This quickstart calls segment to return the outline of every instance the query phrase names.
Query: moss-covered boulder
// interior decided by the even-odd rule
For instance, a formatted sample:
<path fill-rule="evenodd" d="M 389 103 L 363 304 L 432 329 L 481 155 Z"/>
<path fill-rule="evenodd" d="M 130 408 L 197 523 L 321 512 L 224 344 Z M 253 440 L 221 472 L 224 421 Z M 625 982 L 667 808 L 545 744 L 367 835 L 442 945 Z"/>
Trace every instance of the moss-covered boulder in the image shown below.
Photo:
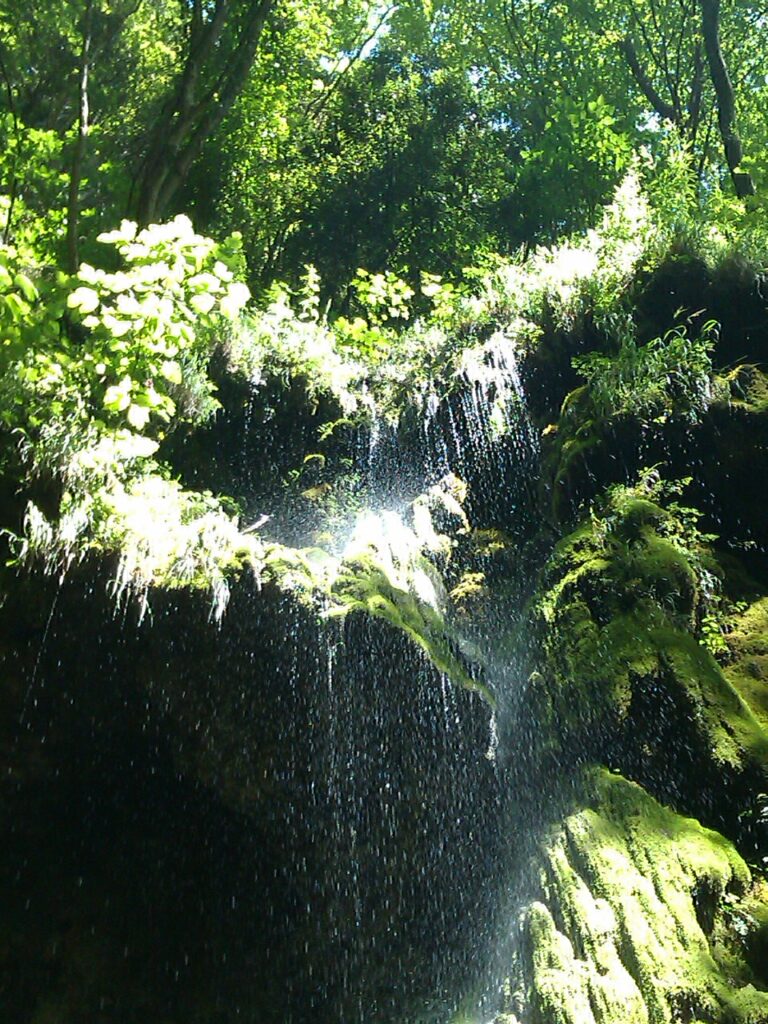
<path fill-rule="evenodd" d="M 768 544 L 768 519 L 764 513 L 768 502 L 768 377 L 756 366 L 746 363 L 718 376 L 702 374 L 697 383 L 705 393 L 695 397 L 700 407 L 691 409 L 693 384 L 653 387 L 654 373 L 650 371 L 642 386 L 632 378 L 633 360 L 626 354 L 628 380 L 611 379 L 611 387 L 635 389 L 632 406 L 621 408 L 619 397 L 615 397 L 616 408 L 598 408 L 593 387 L 580 386 L 566 396 L 558 420 L 546 427 L 543 437 L 543 469 L 539 497 L 551 522 L 561 531 L 569 531 L 609 485 L 631 483 L 647 466 L 661 465 L 669 478 L 691 476 L 689 500 L 702 510 L 710 527 L 731 541 L 758 549 Z M 675 376 L 674 359 L 663 373 Z M 605 357 L 605 367 L 613 366 L 613 359 Z"/>
<path fill-rule="evenodd" d="M 744 861 L 724 837 L 660 805 L 638 786 L 608 772 L 592 770 L 578 781 L 575 805 L 542 841 L 537 889 L 524 914 L 519 983 L 508 1010 L 523 1010 L 525 1020 L 535 1024 L 667 1024 L 678 1021 L 756 1024 L 768 1021 L 768 962 L 755 956 L 765 937 L 765 902 Z"/>

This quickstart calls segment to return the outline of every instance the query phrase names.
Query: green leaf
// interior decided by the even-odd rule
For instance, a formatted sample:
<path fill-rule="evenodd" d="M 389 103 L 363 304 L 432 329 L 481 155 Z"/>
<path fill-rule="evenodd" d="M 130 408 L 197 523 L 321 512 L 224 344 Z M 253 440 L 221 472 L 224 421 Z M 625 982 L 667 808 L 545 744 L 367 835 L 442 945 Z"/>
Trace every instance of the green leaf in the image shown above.
<path fill-rule="evenodd" d="M 162 363 L 160 370 L 163 377 L 172 384 L 179 385 L 182 383 L 182 374 L 180 364 L 173 360 L 167 360 Z"/>
<path fill-rule="evenodd" d="M 198 313 L 204 315 L 210 312 L 216 301 L 215 296 L 208 292 L 202 292 L 191 297 L 189 301 L 190 306 Z"/>
<path fill-rule="evenodd" d="M 127 416 L 128 421 L 136 430 L 142 430 L 146 425 L 150 416 L 150 408 L 135 404 L 131 404 L 128 409 Z"/>
<path fill-rule="evenodd" d="M 110 243 L 131 242 L 135 238 L 137 231 L 137 223 L 124 219 L 121 223 L 119 228 L 109 232 L 105 232 L 97 236 L 97 240 L 103 243 Z"/>
<path fill-rule="evenodd" d="M 108 313 L 104 313 L 103 320 L 104 325 L 114 337 L 118 338 L 123 336 L 129 332 L 133 326 L 133 322 L 119 319 Z"/>
<path fill-rule="evenodd" d="M 153 439 L 134 434 L 128 431 L 119 431 L 115 437 L 115 453 L 121 458 L 126 459 L 147 458 L 155 454 L 159 446 L 158 442 Z"/>
<path fill-rule="evenodd" d="M 22 292 L 24 296 L 29 302 L 33 302 L 37 300 L 39 296 L 37 288 L 28 276 L 22 273 L 17 273 L 13 280 L 14 285 Z"/>
<path fill-rule="evenodd" d="M 104 407 L 110 411 L 120 412 L 126 409 L 130 404 L 130 394 L 133 387 L 133 381 L 127 376 L 121 379 L 119 384 L 110 386 L 106 391 L 104 396 L 103 403 Z"/>
<path fill-rule="evenodd" d="M 78 309 L 81 314 L 87 314 L 92 312 L 98 308 L 100 302 L 98 293 L 94 289 L 83 286 L 81 286 L 69 295 L 67 301 L 68 307 L 72 309 Z"/>
<path fill-rule="evenodd" d="M 31 310 L 28 304 L 16 293 L 11 292 L 3 297 L 6 305 L 13 319 L 18 320 L 23 319 L 28 316 Z"/>
<path fill-rule="evenodd" d="M 222 315 L 230 319 L 234 319 L 250 298 L 250 292 L 246 285 L 238 282 L 229 284 L 226 295 L 221 299 L 220 308 Z"/>

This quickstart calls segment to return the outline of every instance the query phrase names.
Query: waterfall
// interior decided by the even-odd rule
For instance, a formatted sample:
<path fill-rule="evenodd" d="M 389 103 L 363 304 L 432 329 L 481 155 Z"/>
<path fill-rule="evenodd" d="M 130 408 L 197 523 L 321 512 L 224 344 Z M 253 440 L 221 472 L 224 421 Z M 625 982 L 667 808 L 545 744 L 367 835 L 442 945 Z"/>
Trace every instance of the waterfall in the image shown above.
<path fill-rule="evenodd" d="M 485 1019 L 499 1006 L 499 986 L 509 970 L 514 914 L 514 798 L 509 759 L 524 761 L 511 721 L 525 674 L 523 652 L 500 653 L 500 635 L 509 628 L 525 586 L 522 580 L 515 596 L 488 603 L 478 621 L 463 622 L 454 613 L 444 624 L 459 655 L 499 709 L 494 711 L 429 659 L 430 647 L 405 642 L 393 616 L 384 611 L 335 622 L 331 613 L 325 635 L 326 686 L 310 689 L 312 817 L 326 864 L 312 884 L 319 907 L 316 941 L 326 947 L 331 966 L 313 974 L 318 1019 L 438 1024 Z M 446 616 L 447 593 L 441 575 L 447 550 L 472 532 L 470 516 L 483 510 L 492 522 L 505 522 L 510 538 L 521 540 L 528 532 L 539 453 L 511 340 L 499 333 L 463 359 L 455 392 L 441 400 L 431 393 L 421 403 L 421 429 L 404 433 L 386 421 L 374 419 L 359 454 L 362 506 L 353 522 L 340 523 L 331 545 L 338 574 L 363 572 L 362 554 L 373 560 L 404 603 L 407 594 L 419 609 Z"/>

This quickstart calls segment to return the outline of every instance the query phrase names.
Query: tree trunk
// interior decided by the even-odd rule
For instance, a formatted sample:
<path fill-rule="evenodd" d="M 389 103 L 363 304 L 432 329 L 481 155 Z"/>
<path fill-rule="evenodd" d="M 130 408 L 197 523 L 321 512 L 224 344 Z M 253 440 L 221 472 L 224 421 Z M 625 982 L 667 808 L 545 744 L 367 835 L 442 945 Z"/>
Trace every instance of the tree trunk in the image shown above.
<path fill-rule="evenodd" d="M 87 0 L 84 16 L 79 84 L 79 115 L 69 180 L 68 196 L 66 246 L 67 250 L 67 265 L 70 273 L 75 273 L 79 265 L 79 199 L 83 160 L 89 128 L 89 97 L 88 93 L 92 38 L 93 0 Z"/>
<path fill-rule="evenodd" d="M 654 110 L 662 120 L 667 120 L 679 126 L 680 120 L 678 111 L 674 105 L 665 101 L 658 92 L 639 61 L 634 45 L 628 37 L 619 43 L 619 47 L 625 58 L 635 80 Z"/>
<path fill-rule="evenodd" d="M 134 179 L 132 192 L 135 197 L 135 212 L 140 223 L 147 224 L 164 216 L 206 142 L 221 123 L 242 91 L 253 64 L 263 29 L 276 0 L 246 0 L 247 12 L 233 51 L 222 58 L 220 44 L 224 30 L 233 13 L 231 0 L 218 0 L 214 13 L 208 22 L 203 25 L 196 5 L 193 11 L 189 50 L 184 67 L 174 90 L 162 108 L 143 161 Z M 201 79 L 205 77 L 213 81 L 202 94 Z M 222 65 L 211 70 L 210 64 L 217 55 Z"/>
<path fill-rule="evenodd" d="M 702 26 L 705 49 L 711 77 L 717 98 L 718 122 L 726 159 L 737 196 L 742 197 L 755 194 L 755 188 L 750 174 L 740 169 L 743 154 L 741 142 L 736 129 L 734 92 L 721 47 L 719 31 L 719 18 L 720 4 L 719 0 L 700 0 L 702 12 Z"/>

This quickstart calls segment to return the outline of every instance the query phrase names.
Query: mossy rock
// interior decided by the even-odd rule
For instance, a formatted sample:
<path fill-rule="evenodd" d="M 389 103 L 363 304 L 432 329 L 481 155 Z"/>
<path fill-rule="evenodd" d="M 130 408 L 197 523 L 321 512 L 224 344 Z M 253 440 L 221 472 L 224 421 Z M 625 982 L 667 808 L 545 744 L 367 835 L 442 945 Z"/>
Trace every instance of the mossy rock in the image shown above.
<path fill-rule="evenodd" d="M 746 951 L 762 927 L 755 913 L 768 910 L 764 891 L 753 888 L 749 869 L 730 843 L 720 835 L 660 805 L 640 787 L 606 771 L 592 769 L 577 783 L 577 806 L 542 842 L 539 890 L 525 912 L 522 970 L 527 984 L 530 1024 L 670 1024 L 677 1021 L 704 1021 L 714 1024 L 763 1024 L 768 1021 L 768 962 L 752 963 Z"/>
<path fill-rule="evenodd" d="M 768 376 L 753 364 L 742 364 L 729 371 L 724 377 L 728 390 L 729 402 L 732 407 L 741 408 L 756 413 L 763 413 L 768 412 Z"/>
<path fill-rule="evenodd" d="M 545 473 L 545 479 L 551 475 L 551 517 L 554 523 L 567 523 L 578 503 L 578 497 L 574 502 L 574 495 L 581 495 L 580 479 L 591 474 L 591 462 L 601 449 L 602 440 L 599 432 L 590 420 L 573 435 L 562 442 L 549 459 L 550 473 Z"/>
<path fill-rule="evenodd" d="M 758 550 L 768 547 L 768 522 L 765 511 L 768 500 L 768 376 L 752 365 L 742 365 L 714 382 L 712 403 L 695 423 L 674 415 L 659 421 L 645 422 L 632 416 L 616 416 L 604 421 L 592 415 L 579 424 L 564 422 L 546 438 L 542 489 L 546 495 L 552 521 L 567 530 L 609 484 L 627 482 L 645 466 L 662 463 L 669 477 L 687 476 L 695 466 L 689 501 L 705 511 L 710 528 L 731 542 L 738 541 Z"/>
<path fill-rule="evenodd" d="M 390 567 L 378 561 L 369 554 L 361 554 L 344 562 L 331 590 L 331 595 L 338 604 L 340 614 L 354 612 L 367 614 L 385 620 L 411 638 L 428 656 L 434 665 L 457 685 L 479 693 L 491 707 L 495 706 L 495 698 L 485 684 L 471 671 L 466 659 L 461 656 L 457 643 L 453 640 L 447 623 L 441 609 L 429 603 L 404 580 L 393 579 Z M 427 559 L 420 556 L 410 568 L 420 572 L 422 577 L 436 588 L 441 587 L 442 583 L 435 569 Z"/>
<path fill-rule="evenodd" d="M 556 653 L 550 652 L 550 674 L 545 676 L 554 720 L 563 744 L 572 745 L 589 738 L 609 745 L 612 731 L 632 737 L 632 716 L 642 708 L 651 715 L 654 705 L 648 701 L 648 694 L 670 693 L 674 703 L 688 720 L 680 723 L 680 740 L 695 736 L 699 753 L 709 759 L 718 771 L 732 771 L 738 774 L 750 768 L 764 776 L 768 757 L 768 734 L 737 687 L 725 675 L 712 656 L 690 634 L 665 624 L 652 606 L 616 617 L 603 626 L 596 624 L 582 603 L 572 603 L 557 626 L 569 637 Z"/>
<path fill-rule="evenodd" d="M 691 636 L 674 630 L 660 629 L 652 632 L 651 638 L 664 661 L 671 675 L 686 692 L 700 721 L 700 727 L 706 734 L 714 761 L 721 767 L 739 767 L 749 760 L 758 765 L 768 766 L 768 734 L 738 689 L 733 686 L 709 652 Z"/>
<path fill-rule="evenodd" d="M 602 578 L 610 587 L 613 608 L 621 606 L 621 591 L 631 587 L 631 596 L 649 597 L 666 606 L 680 611 L 685 620 L 692 615 L 698 597 L 696 575 L 690 561 L 690 554 L 675 539 L 677 524 L 673 514 L 655 502 L 641 496 L 630 495 L 621 500 L 620 507 L 608 510 L 602 520 L 593 516 L 580 524 L 558 544 L 544 572 L 542 609 L 563 602 L 575 588 L 588 600 L 590 593 L 603 591 L 597 579 Z"/>

